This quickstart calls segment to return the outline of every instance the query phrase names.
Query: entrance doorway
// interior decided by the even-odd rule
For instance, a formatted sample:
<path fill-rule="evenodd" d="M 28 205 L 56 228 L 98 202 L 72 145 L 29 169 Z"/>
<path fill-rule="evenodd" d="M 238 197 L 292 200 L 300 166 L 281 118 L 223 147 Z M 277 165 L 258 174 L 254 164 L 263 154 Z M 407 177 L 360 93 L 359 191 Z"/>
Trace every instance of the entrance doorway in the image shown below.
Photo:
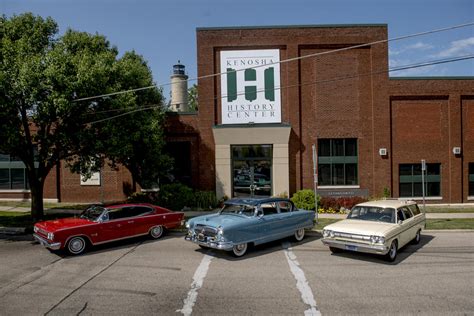
<path fill-rule="evenodd" d="M 243 145 L 241 146 L 231 146 L 232 154 L 233 189 L 233 197 L 248 196 L 272 196 L 272 145 Z"/>

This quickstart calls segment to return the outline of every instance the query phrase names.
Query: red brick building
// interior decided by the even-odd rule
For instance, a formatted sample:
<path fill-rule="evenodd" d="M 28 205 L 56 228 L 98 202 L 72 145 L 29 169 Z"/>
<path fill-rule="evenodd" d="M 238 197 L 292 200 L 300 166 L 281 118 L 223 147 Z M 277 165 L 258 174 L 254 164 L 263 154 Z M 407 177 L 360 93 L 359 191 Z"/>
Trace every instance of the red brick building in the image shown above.
<path fill-rule="evenodd" d="M 219 196 L 294 194 L 297 190 L 313 187 L 312 144 L 316 145 L 318 156 L 318 193 L 323 195 L 342 196 L 353 195 L 380 196 L 389 192 L 394 197 L 420 198 L 422 194 L 421 175 L 421 159 L 426 161 L 426 194 L 429 201 L 447 203 L 469 202 L 474 196 L 474 78 L 390 78 L 388 72 L 388 42 L 341 50 L 348 47 L 387 39 L 387 25 L 329 25 L 325 26 L 206 28 L 197 28 L 198 77 L 227 71 L 223 76 L 207 77 L 199 80 L 199 111 L 194 114 L 173 114 L 168 118 L 168 139 L 177 147 L 189 148 L 189 182 L 200 189 L 215 190 Z M 260 117 L 272 101 L 277 105 L 276 119 Z M 258 94 L 263 94 L 273 85 L 280 100 L 258 99 Z M 266 76 L 258 67 L 270 69 L 274 76 L 269 85 L 258 78 Z M 262 113 L 252 110 L 257 103 Z M 252 73 L 247 73 L 249 67 L 257 67 Z M 276 63 L 294 58 L 294 61 Z M 315 55 L 307 58 L 297 59 L 308 55 Z M 234 117 L 240 110 L 241 117 Z"/>
<path fill-rule="evenodd" d="M 321 26 L 197 28 L 197 61 L 199 77 L 208 76 L 199 80 L 199 111 L 194 113 L 169 113 L 166 130 L 169 150 L 177 160 L 176 178 L 200 190 L 215 190 L 218 196 L 263 195 L 291 194 L 303 188 L 313 188 L 312 144 L 316 145 L 318 173 L 318 194 L 333 196 L 379 196 L 389 193 L 394 197 L 422 198 L 421 159 L 426 161 L 426 194 L 428 202 L 455 203 L 474 201 L 474 78 L 393 78 L 388 75 L 388 42 L 362 45 L 387 39 L 387 25 L 329 25 Z M 45 197 L 66 202 L 108 201 L 121 199 L 132 181 L 127 171 L 104 171 L 100 177 L 87 184 L 81 182 L 79 178 L 61 167 L 52 173 L 45 187 Z M 7 189 L 6 183 L 0 190 L 0 198 L 28 196 L 28 191 Z M 0 161 L 0 183 L 6 163 Z M 10 169 L 10 189 L 14 186 Z M 225 72 L 221 77 L 208 75 Z"/>

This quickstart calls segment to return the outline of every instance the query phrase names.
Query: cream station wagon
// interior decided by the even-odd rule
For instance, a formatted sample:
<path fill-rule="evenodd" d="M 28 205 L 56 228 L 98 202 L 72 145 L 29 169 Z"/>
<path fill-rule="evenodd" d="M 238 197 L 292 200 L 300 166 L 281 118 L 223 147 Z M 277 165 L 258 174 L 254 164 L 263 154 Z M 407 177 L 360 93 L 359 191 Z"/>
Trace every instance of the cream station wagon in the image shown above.
<path fill-rule="evenodd" d="M 412 201 L 392 200 L 380 200 L 362 203 L 353 207 L 346 219 L 326 226 L 323 230 L 323 237 L 322 242 L 334 253 L 346 250 L 384 255 L 385 259 L 389 261 L 395 261 L 399 249 L 411 241 L 415 243 L 419 243 L 421 236 L 421 232 L 425 227 L 425 214 L 421 212 L 416 203 Z"/>

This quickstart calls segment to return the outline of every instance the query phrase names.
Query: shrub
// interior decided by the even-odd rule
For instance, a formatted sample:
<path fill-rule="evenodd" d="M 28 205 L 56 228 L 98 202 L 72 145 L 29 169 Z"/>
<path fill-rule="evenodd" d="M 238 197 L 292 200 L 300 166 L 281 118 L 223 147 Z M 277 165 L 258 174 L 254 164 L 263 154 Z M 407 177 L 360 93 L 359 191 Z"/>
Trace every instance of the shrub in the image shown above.
<path fill-rule="evenodd" d="M 194 203 L 194 197 L 193 190 L 185 185 L 178 183 L 171 184 L 166 184 L 161 186 L 158 196 L 159 196 L 158 201 L 159 205 L 176 211 L 182 210 L 186 206 L 191 207 Z"/>
<path fill-rule="evenodd" d="M 318 206 L 318 213 L 344 213 L 344 209 L 351 209 L 355 205 L 367 201 L 367 199 L 356 196 L 351 197 L 342 197 L 338 198 L 328 197 L 322 197 Z"/>
<path fill-rule="evenodd" d="M 192 207 L 196 207 L 199 209 L 212 209 L 217 207 L 218 206 L 218 202 L 215 193 L 211 191 L 196 191 L 194 194 L 194 200 L 191 206 Z"/>
<path fill-rule="evenodd" d="M 314 193 L 312 190 L 308 189 L 302 189 L 304 190 L 297 191 L 290 200 L 295 204 L 296 207 L 300 209 L 311 210 L 315 210 L 315 200 Z M 319 197 L 318 195 L 318 199 L 319 201 Z"/>

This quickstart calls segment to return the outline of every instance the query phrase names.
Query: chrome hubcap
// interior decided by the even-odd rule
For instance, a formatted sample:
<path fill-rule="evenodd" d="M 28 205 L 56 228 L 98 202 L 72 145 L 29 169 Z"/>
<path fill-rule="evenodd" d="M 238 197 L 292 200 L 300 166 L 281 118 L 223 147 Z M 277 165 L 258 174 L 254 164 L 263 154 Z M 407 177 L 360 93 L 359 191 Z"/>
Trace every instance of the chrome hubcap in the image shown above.
<path fill-rule="evenodd" d="M 82 250 L 84 246 L 84 242 L 80 239 L 75 239 L 73 240 L 72 240 L 69 247 L 72 252 L 78 252 Z"/>
<path fill-rule="evenodd" d="M 396 253 L 396 248 L 395 244 L 392 244 L 390 251 L 390 257 L 393 258 L 394 258 L 394 257 Z"/>
<path fill-rule="evenodd" d="M 161 235 L 161 231 L 162 231 L 161 227 L 157 226 L 159 227 L 154 227 L 152 230 L 152 235 L 155 237 L 159 237 Z"/>
<path fill-rule="evenodd" d="M 304 229 L 300 229 L 296 231 L 296 238 L 299 240 L 303 238 L 304 234 Z"/>

